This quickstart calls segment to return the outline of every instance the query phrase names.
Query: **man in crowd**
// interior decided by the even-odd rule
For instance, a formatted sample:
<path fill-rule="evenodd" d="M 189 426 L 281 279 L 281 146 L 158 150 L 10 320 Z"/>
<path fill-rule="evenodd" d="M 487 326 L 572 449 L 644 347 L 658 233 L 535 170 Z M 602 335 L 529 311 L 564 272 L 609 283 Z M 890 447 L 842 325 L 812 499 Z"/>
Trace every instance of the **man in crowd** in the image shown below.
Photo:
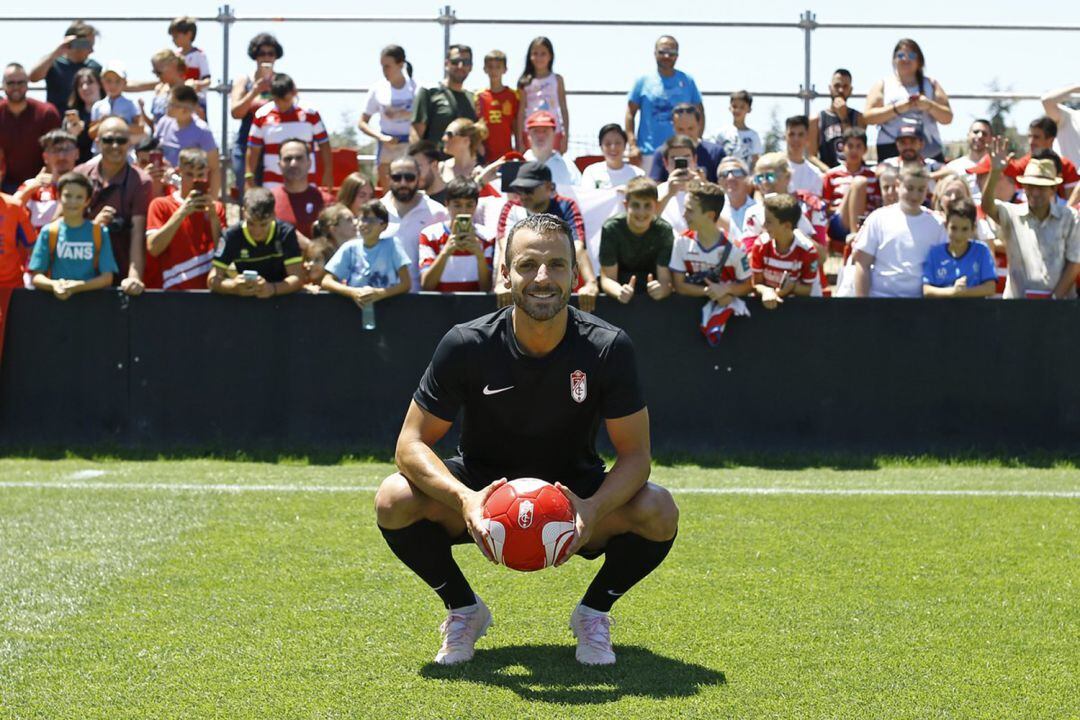
<path fill-rule="evenodd" d="M 931 247 L 948 242 L 944 228 L 923 204 L 928 192 L 930 177 L 925 167 L 917 162 L 904 165 L 900 171 L 900 200 L 897 205 L 883 207 L 868 217 L 852 246 L 854 254 L 854 287 L 856 297 L 890 298 L 895 297 L 917 298 L 922 296 L 922 268 Z"/>
<path fill-rule="evenodd" d="M 840 68 L 833 73 L 829 86 L 831 102 L 829 107 L 810 119 L 808 135 L 808 150 L 811 158 L 819 158 L 826 171 L 841 164 L 843 160 L 844 133 L 850 128 L 865 128 L 865 123 L 860 112 L 849 107 L 847 102 L 852 93 L 852 77 L 848 69 Z"/>
<path fill-rule="evenodd" d="M 1051 159 L 1030 159 L 1018 180 L 1023 186 L 1027 199 L 1026 204 L 1013 204 L 996 199 L 990 191 L 984 192 L 980 203 L 985 214 L 998 223 L 1008 256 L 1008 277 L 1003 297 L 1007 299 L 1028 298 L 1036 299 L 1045 298 L 1062 299 L 1076 297 L 1076 279 L 1080 271 L 1080 219 L 1074 211 L 1055 201 L 1055 190 L 1062 182 Z M 995 137 L 991 144 L 991 171 L 985 187 L 994 189 L 998 179 L 1007 166 L 1007 138 Z"/>
<path fill-rule="evenodd" d="M 42 156 L 38 151 L 40 138 L 49 131 L 61 127 L 60 113 L 52 105 L 27 97 L 28 78 L 23 66 L 13 62 L 5 68 L 3 75 L 5 99 L 0 102 L 0 191 L 10 194 L 15 192 L 22 183 L 34 177 L 42 169 Z"/>
<path fill-rule="evenodd" d="M 1080 165 L 1080 110 L 1074 109 L 1064 104 L 1071 96 L 1080 92 L 1080 85 L 1071 85 L 1048 92 L 1041 98 L 1044 110 L 1047 116 L 1057 124 L 1057 135 L 1056 139 L 1062 158 L 1067 158 L 1075 165 Z"/>
<path fill-rule="evenodd" d="M 69 26 L 62 41 L 52 52 L 41 59 L 38 64 L 31 69 L 29 76 L 31 83 L 45 79 L 47 100 L 59 113 L 63 113 L 68 106 L 68 100 L 72 93 L 76 73 L 83 68 L 90 68 L 100 76 L 102 69 L 101 65 L 94 60 L 90 59 L 98 33 L 94 27 L 79 20 Z"/>
<path fill-rule="evenodd" d="M 275 200 L 275 214 L 278 219 L 287 222 L 295 227 L 302 237 L 311 238 L 313 224 L 326 205 L 335 201 L 328 193 L 310 182 L 310 162 L 309 147 L 306 141 L 293 138 L 285 140 L 279 147 L 279 162 L 284 183 L 271 189 Z"/>
<path fill-rule="evenodd" d="M 977 181 L 977 175 L 967 171 L 978 166 L 987 155 L 987 150 L 989 143 L 993 136 L 992 127 L 987 119 L 975 119 L 969 128 L 967 136 L 967 153 L 953 160 L 945 165 L 945 170 L 955 173 L 967 182 L 974 202 L 978 204 L 981 199 L 982 189 Z"/>
<path fill-rule="evenodd" d="M 419 88 L 414 101 L 410 141 L 429 140 L 439 144 L 449 124 L 457 118 L 466 118 L 473 121 L 477 120 L 474 94 L 463 89 L 463 85 L 472 68 L 472 49 L 467 45 L 455 44 L 448 47 L 444 66 L 445 78 L 436 88 Z M 414 288 L 419 286 L 414 281 Z"/>
<path fill-rule="evenodd" d="M 682 135 L 674 135 L 665 142 L 663 150 L 663 161 L 669 174 L 668 180 L 659 186 L 659 211 L 662 217 L 672 228 L 676 235 L 688 230 L 684 213 L 688 187 L 691 181 L 696 180 L 703 181 L 706 177 L 697 164 L 695 153 L 695 144 L 692 138 Z"/>
<path fill-rule="evenodd" d="M 702 97 L 692 77 L 674 68 L 680 51 L 675 37 L 664 35 L 656 41 L 654 49 L 656 71 L 638 78 L 627 97 L 627 108 L 625 118 L 625 128 L 628 138 L 628 153 L 631 158 L 642 157 L 643 169 L 649 172 L 652 156 L 675 131 L 671 119 L 671 110 L 680 103 L 687 102 L 695 105 L 701 113 L 704 125 L 704 113 Z M 635 117 L 640 109 L 641 113 L 640 122 L 635 129 Z"/>
<path fill-rule="evenodd" d="M 734 156 L 727 156 L 721 162 L 717 170 L 719 184 L 724 189 L 725 201 L 720 217 L 727 225 L 727 237 L 733 242 L 738 243 L 741 238 L 747 212 L 756 202 L 752 193 L 753 188 L 746 163 Z"/>
<path fill-rule="evenodd" d="M 809 119 L 803 115 L 798 115 L 787 118 L 785 135 L 788 164 L 791 175 L 791 191 L 804 191 L 820 197 L 822 193 L 822 182 L 823 172 L 815 165 L 806 159 L 809 127 Z"/>
<path fill-rule="evenodd" d="M 17 201 L 0 192 L 0 288 L 16 288 L 25 286 L 23 271 L 27 264 L 37 233 L 31 224 L 26 211 Z"/>
<path fill-rule="evenodd" d="M 518 195 L 520 202 L 510 200 L 504 206 L 497 221 L 494 278 L 501 278 L 507 234 L 516 222 L 537 214 L 552 214 L 570 226 L 580 284 L 577 289 L 580 309 L 592 313 L 599 290 L 597 275 L 587 248 L 584 222 L 577 204 L 574 200 L 557 194 L 550 170 L 539 162 L 523 162 L 510 188 L 511 192 Z M 510 304 L 512 300 L 509 288 L 505 287 L 505 283 L 496 280 L 494 289 L 498 306 L 503 307 Z"/>
<path fill-rule="evenodd" d="M 419 249 L 422 289 L 426 291 L 451 292 L 488 292 L 491 287 L 491 267 L 494 242 L 487 230 L 476 225 L 471 221 L 478 205 L 480 189 L 476 182 L 468 178 L 456 177 L 448 184 L 446 193 L 449 219 L 427 227 L 421 232 Z"/>
<path fill-rule="evenodd" d="M 431 199 L 441 204 L 446 205 L 447 186 L 439 170 L 439 162 L 449 160 L 452 156 L 444 152 L 433 142 L 429 140 L 423 140 L 410 144 L 406 153 L 415 160 L 418 168 L 419 177 L 418 181 L 420 189 Z"/>
<path fill-rule="evenodd" d="M 536 161 L 546 166 L 551 172 L 553 182 L 557 185 L 579 185 L 581 181 L 581 174 L 575 164 L 567 159 L 555 149 L 557 121 L 555 117 L 549 112 L 541 110 L 533 113 L 526 120 L 525 126 L 531 147 L 524 154 L 525 161 Z"/>
<path fill-rule="evenodd" d="M 147 218 L 148 286 L 168 290 L 188 290 L 205 289 L 213 257 L 226 220 L 224 206 L 209 193 L 209 164 L 207 154 L 199 148 L 187 148 L 180 152 L 178 170 L 181 181 L 179 189 L 171 194 L 153 199 L 150 204 Z"/>
<path fill-rule="evenodd" d="M 139 295 L 145 287 L 142 280 L 145 264 L 145 233 L 147 213 L 152 191 L 150 177 L 139 168 L 129 163 L 130 127 L 121 117 L 110 117 L 101 122 L 97 139 L 101 155 L 74 169 L 89 178 L 94 188 L 89 209 L 94 222 L 109 228 L 113 251 L 119 271 L 117 279 L 122 290 L 129 295 Z"/>
<path fill-rule="evenodd" d="M 294 226 L 285 222 L 276 220 L 274 214 L 275 199 L 267 188 L 257 187 L 246 192 L 244 199 L 244 220 L 228 229 L 214 256 L 206 284 L 212 292 L 264 299 L 296 292 L 302 289 L 305 279 L 302 255 Z M 231 265 L 235 267 L 237 275 L 230 278 L 228 271 Z"/>
<path fill-rule="evenodd" d="M 629 181 L 626 186 L 624 214 L 608 219 L 602 227 L 599 254 L 601 268 L 600 285 L 604 293 L 625 304 L 629 302 L 638 290 L 644 289 L 653 300 L 661 300 L 671 294 L 671 274 L 668 267 L 674 238 L 671 226 L 658 216 L 658 200 L 657 185 L 652 179 L 639 177 Z"/>
<path fill-rule="evenodd" d="M 898 128 L 896 140 L 898 155 L 887 159 L 877 165 L 878 172 L 887 167 L 891 167 L 899 171 L 903 165 L 914 163 L 923 165 L 929 178 L 928 192 L 933 193 L 936 184 L 934 178 L 943 167 L 942 163 L 932 158 L 922 158 L 922 152 L 925 145 L 925 139 L 921 125 L 916 123 L 907 123 Z"/>
<path fill-rule="evenodd" d="M 328 133 L 317 110 L 303 109 L 296 104 L 297 90 L 292 77 L 282 73 L 276 73 L 271 83 L 271 101 L 260 107 L 255 113 L 249 137 L 246 158 L 245 188 L 252 186 L 260 159 L 264 162 L 263 186 L 269 188 L 282 184 L 284 179 L 281 173 L 279 153 L 281 142 L 295 138 L 307 142 L 312 151 L 309 168 L 309 183 L 316 183 L 314 149 L 317 148 L 323 162 L 322 185 L 329 188 L 333 186 L 333 165 Z"/>
<path fill-rule="evenodd" d="M 383 236 L 397 238 L 410 260 L 411 292 L 420 292 L 421 286 L 419 260 L 419 245 L 421 231 L 430 225 L 450 219 L 445 206 L 429 198 L 419 187 L 419 164 L 413 157 L 408 156 L 392 161 L 390 169 L 390 190 L 380 199 L 389 212 L 389 225 Z"/>
<path fill-rule="evenodd" d="M 57 184 L 60 177 L 74 169 L 78 154 L 78 150 L 75 136 L 61 129 L 53 129 L 42 135 L 39 141 L 45 166 L 39 173 L 22 184 L 14 196 L 15 201 L 26 207 L 33 227 L 37 230 L 51 222 L 59 216 L 59 192 Z"/>
<path fill-rule="evenodd" d="M 1019 183 L 1019 179 L 1023 174 L 1029 161 L 1041 151 L 1051 150 L 1057 135 L 1057 123 L 1048 116 L 1042 116 L 1030 122 L 1028 131 L 1029 151 L 1023 158 L 1011 160 L 1004 170 L 1004 175 L 1013 179 Z M 1062 182 L 1056 188 L 1057 195 L 1063 199 L 1069 198 L 1080 182 L 1080 176 L 1075 165 L 1067 158 L 1061 157 L 1062 169 L 1061 176 Z M 1028 186 L 1020 183 L 1025 191 Z"/>
<path fill-rule="evenodd" d="M 676 135 L 685 135 L 694 140 L 696 165 L 704 170 L 705 176 L 710 182 L 717 182 L 717 167 L 726 154 L 719 144 L 702 139 L 703 127 L 701 112 L 697 106 L 690 103 L 679 103 L 672 111 L 672 120 Z M 668 177 L 668 171 L 663 159 L 663 147 L 654 153 L 649 176 L 658 183 L 666 181 Z"/>

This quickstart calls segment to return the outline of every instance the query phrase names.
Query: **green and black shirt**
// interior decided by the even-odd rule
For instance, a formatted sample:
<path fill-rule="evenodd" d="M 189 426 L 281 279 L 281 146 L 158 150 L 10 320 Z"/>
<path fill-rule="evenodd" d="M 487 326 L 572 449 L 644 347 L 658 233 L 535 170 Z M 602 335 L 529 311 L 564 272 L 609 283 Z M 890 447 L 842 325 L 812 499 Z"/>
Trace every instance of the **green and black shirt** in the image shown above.
<path fill-rule="evenodd" d="M 271 224 L 268 236 L 262 239 L 254 239 L 249 232 L 245 221 L 229 228 L 223 235 L 220 241 L 212 265 L 225 270 L 233 264 L 239 274 L 247 270 L 254 270 L 268 282 L 282 282 L 287 274 L 287 267 L 302 262 L 302 255 L 299 245 L 295 228 L 291 224 L 278 220 Z"/>

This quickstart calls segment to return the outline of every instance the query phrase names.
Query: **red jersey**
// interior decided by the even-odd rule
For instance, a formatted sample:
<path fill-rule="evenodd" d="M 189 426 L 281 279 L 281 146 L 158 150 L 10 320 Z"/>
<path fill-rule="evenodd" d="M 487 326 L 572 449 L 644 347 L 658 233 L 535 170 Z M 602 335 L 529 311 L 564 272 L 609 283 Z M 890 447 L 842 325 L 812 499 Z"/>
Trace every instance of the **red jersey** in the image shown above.
<path fill-rule="evenodd" d="M 215 250 L 209 217 L 202 213 L 193 213 L 184 219 L 176 233 L 164 251 L 155 257 L 147 253 L 146 285 L 151 288 L 169 290 L 185 290 L 206 289 L 208 276 Z M 147 217 L 147 232 L 159 229 L 179 210 L 182 201 L 178 191 L 150 201 Z M 215 201 L 213 205 L 223 233 L 226 225 L 225 209 L 220 202 Z"/>
<path fill-rule="evenodd" d="M 844 164 L 829 170 L 823 177 L 823 197 L 830 214 L 834 214 L 839 211 L 840 204 L 846 195 L 854 177 L 859 176 L 867 178 L 867 213 L 871 212 L 881 206 L 882 200 L 877 176 L 873 170 L 864 165 L 853 175 Z"/>
<path fill-rule="evenodd" d="M 519 111 L 520 99 L 516 90 L 506 87 L 495 93 L 489 88 L 482 91 L 477 95 L 477 117 L 485 122 L 488 130 L 488 138 L 484 141 L 485 159 L 489 164 L 513 149 L 514 124 Z"/>
<path fill-rule="evenodd" d="M 435 289 L 439 292 L 475 292 L 488 290 L 479 286 L 479 278 L 476 258 L 467 251 L 458 250 L 453 252 L 444 265 L 440 281 Z M 437 257 L 451 237 L 449 223 L 443 222 L 427 227 L 421 232 L 419 242 L 419 267 L 422 272 L 432 266 Z M 480 226 L 474 226 L 476 234 L 481 243 L 486 261 L 490 270 L 493 260 L 494 242 Z"/>
<path fill-rule="evenodd" d="M 315 147 L 329 141 L 329 136 L 318 112 L 299 108 L 295 106 L 283 112 L 278 109 L 275 103 L 269 102 L 255 111 L 248 139 L 248 147 L 257 147 L 263 149 L 264 185 L 269 188 L 284 183 L 279 160 L 280 144 L 286 140 L 297 139 L 307 142 L 311 149 L 310 158 L 309 183 L 315 184 L 316 159 L 314 153 Z"/>
<path fill-rule="evenodd" d="M 1080 175 L 1075 164 L 1066 157 L 1061 156 L 1062 169 L 1061 174 L 1063 182 L 1057 186 L 1057 193 L 1062 198 L 1066 198 L 1080 179 Z M 1031 158 L 1031 154 L 1029 153 L 1022 158 L 1010 160 L 1003 171 L 1004 175 L 1015 180 L 1022 176 Z"/>
<path fill-rule="evenodd" d="M 777 250 L 775 242 L 767 233 L 759 237 L 750 254 L 750 266 L 756 282 L 761 282 L 772 288 L 779 288 L 784 280 L 784 274 L 802 284 L 813 286 L 818 277 L 819 257 L 816 247 L 810 241 L 796 233 L 792 243 L 787 252 L 782 254 Z"/>
<path fill-rule="evenodd" d="M 25 209 L 14 201 L 11 196 L 0 193 L 0 287 L 23 287 L 23 273 L 26 266 L 25 259 L 38 234 L 29 222 L 29 217 Z"/>
<path fill-rule="evenodd" d="M 300 193 L 288 193 L 282 184 L 271 189 L 275 200 L 275 214 L 277 218 L 294 226 L 301 235 L 311 238 L 313 225 L 326 205 L 334 202 L 334 198 L 320 188 L 314 185 L 309 185 L 307 189 Z"/>

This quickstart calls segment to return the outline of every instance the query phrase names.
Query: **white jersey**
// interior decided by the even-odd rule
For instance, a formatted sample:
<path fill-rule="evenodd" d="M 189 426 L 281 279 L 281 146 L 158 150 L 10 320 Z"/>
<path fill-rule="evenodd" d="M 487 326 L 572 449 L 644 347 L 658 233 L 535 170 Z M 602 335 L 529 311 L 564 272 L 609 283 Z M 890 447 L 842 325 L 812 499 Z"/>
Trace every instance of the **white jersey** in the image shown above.
<path fill-rule="evenodd" d="M 641 168 L 626 163 L 618 170 L 611 170 L 603 160 L 586 167 L 582 174 L 580 185 L 584 188 L 595 189 L 607 189 L 624 185 L 632 179 L 636 177 L 644 176 L 645 172 Z"/>
<path fill-rule="evenodd" d="M 433 200 L 421 191 L 419 201 L 403 218 L 398 215 L 392 193 L 387 192 L 380 200 L 387 209 L 390 217 L 388 227 L 381 237 L 396 237 L 411 261 L 409 268 L 412 279 L 411 293 L 420 293 L 420 276 L 419 255 L 420 235 L 423 229 L 435 223 L 449 220 L 449 214 L 445 206 Z"/>

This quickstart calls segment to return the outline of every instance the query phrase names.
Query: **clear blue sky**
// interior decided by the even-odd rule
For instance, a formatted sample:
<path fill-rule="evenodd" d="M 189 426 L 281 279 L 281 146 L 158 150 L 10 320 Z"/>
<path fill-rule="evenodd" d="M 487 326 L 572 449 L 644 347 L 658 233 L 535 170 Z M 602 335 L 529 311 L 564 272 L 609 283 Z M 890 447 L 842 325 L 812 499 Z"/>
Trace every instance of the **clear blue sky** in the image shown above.
<path fill-rule="evenodd" d="M 501 26 L 458 24 L 452 30 L 452 41 L 471 44 L 478 60 L 466 87 L 479 90 L 486 83 L 478 58 L 493 47 L 503 49 L 510 58 L 508 85 L 520 74 L 529 39 L 541 33 L 552 38 L 556 52 L 555 70 L 564 76 L 568 89 L 626 90 L 635 78 L 652 67 L 651 45 L 659 34 L 673 33 L 682 44 L 678 67 L 694 76 L 701 90 L 796 91 L 803 77 L 803 33 L 797 29 L 668 28 L 665 22 L 700 20 L 794 22 L 809 5 L 819 21 L 980 23 L 1010 22 L 1080 26 L 1080 4 L 1060 3 L 1041 15 L 1025 13 L 1012 1 L 942 3 L 938 0 L 918 0 L 889 4 L 843 0 L 813 5 L 809 0 L 774 0 L 768 3 L 649 3 L 632 0 L 554 1 L 512 5 L 494 0 L 458 0 L 451 3 L 459 19 L 500 18 L 628 19 L 657 22 L 656 27 L 570 27 L 538 24 Z M 992 79 L 1018 92 L 1036 93 L 1080 80 L 1080 74 L 1071 63 L 1053 60 L 1073 56 L 1064 45 L 1076 46 L 1078 32 L 1027 33 L 1004 31 L 822 29 L 813 32 L 812 76 L 819 91 L 825 91 L 831 70 L 842 65 L 852 70 L 857 93 L 889 71 L 890 50 L 899 36 L 915 36 L 927 56 L 927 71 L 952 94 L 985 92 Z M 442 27 L 434 23 L 340 23 L 238 22 L 233 26 L 229 73 L 250 73 L 253 63 L 244 55 L 248 38 L 264 29 L 276 34 L 287 51 L 278 68 L 293 75 L 300 87 L 366 86 L 379 77 L 378 51 L 390 41 L 404 46 L 422 85 L 436 83 L 441 74 Z M 296 2 L 239 0 L 233 5 L 237 16 L 343 15 L 435 17 L 443 3 L 407 1 L 395 3 Z M 98 23 L 101 36 L 95 54 L 99 61 L 122 60 L 133 77 L 150 78 L 149 55 L 170 45 L 166 23 Z M 31 65 L 60 39 L 66 22 L 29 23 L 0 22 L 5 28 L 2 60 Z M 572 138 L 594 143 L 595 132 L 603 123 L 622 120 L 625 104 L 622 97 L 570 98 Z M 96 15 L 131 16 L 169 13 L 164 5 L 115 0 L 93 3 L 53 0 L 42 13 L 80 18 L 92 6 Z M 342 113 L 358 114 L 362 95 L 303 93 L 303 102 L 320 110 L 332 130 L 342 127 Z M 759 98 L 749 122 L 764 135 L 773 107 L 782 117 L 802 111 L 801 100 Z M 220 24 L 202 22 L 197 43 L 208 53 L 215 82 L 221 77 L 222 48 Z M 955 101 L 956 121 L 942 131 L 946 139 L 962 139 L 972 118 L 985 114 L 987 101 Z M 706 99 L 708 134 L 730 120 L 725 97 Z M 1037 101 L 1018 105 L 1012 119 L 1022 126 L 1041 111 Z M 216 15 L 219 4 L 197 1 L 184 7 L 193 15 Z M 221 115 L 217 100 L 211 102 L 211 126 L 219 133 Z M 35 11 L 21 3 L 5 13 L 28 15 Z"/>

